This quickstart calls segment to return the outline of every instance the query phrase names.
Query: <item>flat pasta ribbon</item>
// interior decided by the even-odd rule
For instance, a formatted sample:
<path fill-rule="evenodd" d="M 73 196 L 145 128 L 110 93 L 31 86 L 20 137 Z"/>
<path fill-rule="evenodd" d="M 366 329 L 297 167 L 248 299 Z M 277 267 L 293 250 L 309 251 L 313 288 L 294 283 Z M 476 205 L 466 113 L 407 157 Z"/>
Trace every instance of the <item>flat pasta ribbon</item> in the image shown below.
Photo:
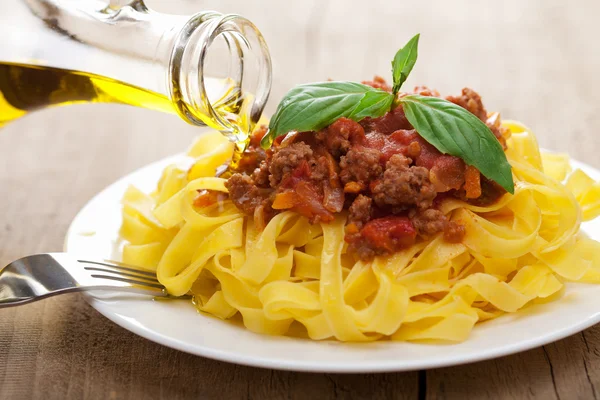
<path fill-rule="evenodd" d="M 600 283 L 600 244 L 578 233 L 581 222 L 600 216 L 600 185 L 579 169 L 572 172 L 566 155 L 540 153 L 535 137 L 528 128 L 516 121 L 506 121 L 502 124 L 513 133 L 507 141 L 507 157 L 512 167 L 515 183 L 515 195 L 507 194 L 490 206 L 476 206 L 451 197 L 443 201 L 438 208 L 449 218 L 464 225 L 467 232 L 461 244 L 447 243 L 440 234 L 387 257 L 377 257 L 369 262 L 357 261 L 347 253 L 344 238 L 347 213 L 338 213 L 333 222 L 311 225 L 306 218 L 290 211 L 279 213 L 260 230 L 228 200 L 203 208 L 193 205 L 198 193 L 207 190 L 226 193 L 225 180 L 213 176 L 216 168 L 231 156 L 232 145 L 217 132 L 201 136 L 188 152 L 193 166 L 188 169 L 173 165 L 166 168 L 155 191 L 149 195 L 130 187 L 123 197 L 123 219 L 120 235 L 125 242 L 122 261 L 156 271 L 159 280 L 172 295 L 192 294 L 199 310 L 224 320 L 240 316 L 247 329 L 261 334 L 282 335 L 300 329 L 313 340 L 368 341 L 382 339 L 419 341 L 430 340 L 457 342 L 466 340 L 476 323 L 520 310 L 533 303 L 559 297 L 566 281 Z"/>

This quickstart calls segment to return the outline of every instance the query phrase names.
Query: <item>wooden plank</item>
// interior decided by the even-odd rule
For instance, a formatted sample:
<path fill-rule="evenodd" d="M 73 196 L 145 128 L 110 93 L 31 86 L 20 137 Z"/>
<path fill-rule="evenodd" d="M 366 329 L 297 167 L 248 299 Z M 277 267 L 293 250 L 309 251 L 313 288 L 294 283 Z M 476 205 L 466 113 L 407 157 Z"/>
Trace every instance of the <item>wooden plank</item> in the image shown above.
<path fill-rule="evenodd" d="M 432 370 L 426 372 L 426 390 L 422 398 L 435 399 L 559 399 L 555 386 L 553 376 L 553 370 L 542 348 L 494 360 L 450 368 Z"/>
<path fill-rule="evenodd" d="M 417 390 L 417 373 L 391 375 L 383 380 L 377 375 L 338 376 L 322 374 L 300 374 L 242 367 L 190 355 L 160 346 L 137 336 L 115 325 L 90 308 L 79 294 L 66 295 L 25 306 L 2 310 L 0 316 L 0 399 L 147 398 L 151 399 L 220 398 L 275 398 L 294 392 L 299 399 L 309 392 L 316 399 L 339 395 L 343 398 L 350 394 L 384 399 L 399 390 L 402 398 L 410 398 Z M 96 192 L 124 173 L 153 160 L 184 149 L 192 139 L 187 126 L 168 117 L 156 117 L 148 111 L 98 106 L 81 106 L 35 114 L 6 128 L 0 138 L 3 173 L 0 177 L 0 185 L 11 195 L 0 198 L 0 209 L 7 210 L 3 217 L 4 230 L 0 250 L 0 263 L 6 263 L 29 253 L 60 250 L 68 224 L 78 209 Z M 61 129 L 59 125 L 75 112 L 83 119 L 100 121 L 85 130 L 85 135 L 71 128 Z M 138 125 L 129 133 L 110 129 L 106 121 L 117 126 Z M 165 132 L 172 132 L 174 125 L 182 130 L 163 146 Z M 140 144 L 145 144 L 146 151 L 139 151 Z M 153 122 L 142 122 L 149 117 Z"/>
<path fill-rule="evenodd" d="M 388 75 L 389 61 L 397 48 L 416 32 L 422 33 L 419 61 L 407 85 L 426 83 L 449 95 L 469 85 L 481 92 L 489 109 L 499 109 L 505 117 L 521 119 L 535 129 L 543 146 L 564 151 L 599 168 L 597 154 L 600 149 L 594 134 L 600 125 L 600 82 L 596 76 L 600 63 L 596 40 L 600 35 L 600 27 L 595 20 L 600 4 L 592 0 L 580 1 L 576 7 L 557 0 L 457 1 L 400 2 L 343 0 L 288 2 L 271 0 L 258 3 L 235 0 L 178 1 L 156 0 L 147 2 L 159 9 L 189 14 L 206 8 L 241 13 L 256 23 L 266 36 L 274 60 L 274 86 L 269 111 L 292 84 L 329 78 L 358 80 L 370 78 L 374 74 Z M 527 398 L 598 398 L 600 385 L 600 328 L 596 327 L 551 345 L 509 357 L 464 366 L 413 373 L 369 375 L 341 375 L 280 372 L 231 365 L 181 353 L 144 340 L 111 323 L 88 306 L 79 295 L 68 295 L 35 304 L 0 311 L 0 399 L 77 399 L 81 398 L 156 399 L 217 398 L 428 398 L 432 399 Z M 186 148 L 196 130 L 170 116 L 119 106 L 95 105 L 42 111 L 7 126 L 0 134 L 0 265 L 30 253 L 60 250 L 69 221 L 91 196 L 119 177 L 143 165 Z"/>

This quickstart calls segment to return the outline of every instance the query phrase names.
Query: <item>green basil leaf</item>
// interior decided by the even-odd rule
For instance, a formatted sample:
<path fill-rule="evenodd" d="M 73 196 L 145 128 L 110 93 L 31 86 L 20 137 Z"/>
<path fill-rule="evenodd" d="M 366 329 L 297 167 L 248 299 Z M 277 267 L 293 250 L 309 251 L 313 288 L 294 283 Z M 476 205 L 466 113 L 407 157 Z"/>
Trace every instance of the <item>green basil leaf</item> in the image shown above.
<path fill-rule="evenodd" d="M 411 95 L 400 98 L 407 119 L 421 136 L 441 152 L 461 158 L 469 165 L 476 167 L 484 176 L 496 182 L 509 192 L 514 194 L 514 184 L 510 165 L 500 143 L 488 127 L 474 115 L 465 109 L 455 104 L 440 98 L 415 95 Z"/>
<path fill-rule="evenodd" d="M 389 93 L 378 90 L 365 93 L 359 104 L 347 118 L 357 121 L 359 121 L 367 117 L 375 117 L 383 115 L 385 112 L 389 110 L 394 99 Z M 381 110 L 385 110 L 382 114 Z"/>
<path fill-rule="evenodd" d="M 393 84 L 393 94 L 396 95 L 410 73 L 416 62 L 418 54 L 418 44 L 420 33 L 411 38 L 406 45 L 397 52 L 392 62 Z"/>
<path fill-rule="evenodd" d="M 394 97 L 391 93 L 362 84 L 351 82 L 321 82 L 296 86 L 285 95 L 269 124 L 269 131 L 263 138 L 260 145 L 264 148 L 268 148 L 274 139 L 291 131 L 309 131 L 321 129 L 331 124 L 341 117 L 345 117 L 358 121 L 366 117 L 380 117 L 390 109 Z"/>

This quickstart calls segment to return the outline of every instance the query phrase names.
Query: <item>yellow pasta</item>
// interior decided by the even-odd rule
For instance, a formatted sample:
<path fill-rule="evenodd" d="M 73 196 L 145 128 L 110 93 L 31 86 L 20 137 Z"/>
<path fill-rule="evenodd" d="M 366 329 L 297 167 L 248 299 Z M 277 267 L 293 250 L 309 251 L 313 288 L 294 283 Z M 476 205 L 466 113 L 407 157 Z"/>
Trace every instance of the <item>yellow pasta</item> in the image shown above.
<path fill-rule="evenodd" d="M 155 270 L 158 278 L 171 294 L 178 296 L 191 293 L 199 310 L 225 320 L 239 313 L 247 329 L 263 334 L 285 335 L 293 324 L 302 324 L 311 340 L 336 339 L 342 341 L 371 341 L 386 338 L 394 340 L 437 340 L 454 342 L 466 340 L 476 323 L 519 310 L 538 299 L 558 297 L 566 281 L 600 283 L 600 244 L 578 233 L 581 222 L 600 216 L 600 185 L 580 170 L 571 171 L 568 158 L 560 154 L 540 154 L 536 139 L 529 129 L 517 122 L 505 121 L 503 125 L 512 131 L 506 153 L 514 174 L 515 192 L 486 207 L 478 207 L 450 198 L 441 203 L 440 210 L 466 227 L 466 234 L 461 244 L 448 243 L 438 236 L 387 257 L 377 257 L 371 262 L 355 261 L 346 255 L 344 240 L 345 213 L 338 214 L 334 222 L 312 225 L 303 217 L 290 211 L 279 213 L 261 231 L 255 227 L 252 219 L 240 213 L 229 200 L 204 208 L 195 207 L 193 201 L 199 190 L 227 191 L 223 179 L 214 177 L 216 167 L 231 157 L 232 145 L 217 132 L 200 137 L 188 154 L 196 161 L 188 172 L 173 166 L 166 168 L 155 192 L 148 196 L 133 187 L 126 191 L 123 201 L 123 222 L 120 234 L 127 242 L 123 252 L 123 262 Z"/>

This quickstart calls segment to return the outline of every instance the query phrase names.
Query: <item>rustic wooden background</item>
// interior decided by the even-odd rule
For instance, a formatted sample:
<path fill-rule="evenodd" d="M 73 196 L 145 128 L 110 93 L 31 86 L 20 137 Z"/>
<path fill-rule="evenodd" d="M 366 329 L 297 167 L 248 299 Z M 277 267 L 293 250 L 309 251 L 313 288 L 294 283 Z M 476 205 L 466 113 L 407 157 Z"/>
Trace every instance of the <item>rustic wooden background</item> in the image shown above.
<path fill-rule="evenodd" d="M 599 168 L 600 91 L 599 2 L 595 0 L 566 1 L 554 0 L 455 1 L 313 0 L 295 1 L 189 0 L 147 0 L 157 10 L 188 14 L 207 8 L 243 14 L 260 26 L 271 48 L 275 74 L 271 108 L 292 84 L 329 78 L 360 80 L 377 73 L 387 75 L 394 51 L 416 32 L 422 33 L 419 60 L 407 84 L 425 83 L 445 93 L 457 93 L 465 85 L 479 90 L 489 108 L 501 111 L 505 117 L 519 119 L 532 126 L 544 147 L 567 152 Z M 237 366 L 185 354 L 139 338 L 102 317 L 78 295 L 67 295 L 26 306 L 0 310 L 0 399 L 196 399 L 341 398 L 499 399 L 503 398 L 596 399 L 600 388 L 600 327 L 595 327 L 556 343 L 513 356 L 464 366 L 416 372 L 372 375 L 346 375 L 291 373 Z M 94 194 L 119 177 L 154 160 L 183 150 L 197 131 L 171 116 L 138 109 L 107 105 L 88 105 L 38 112 L 3 128 L 0 135 L 0 265 L 30 253 L 61 250 L 66 229 L 77 211 Z"/>

